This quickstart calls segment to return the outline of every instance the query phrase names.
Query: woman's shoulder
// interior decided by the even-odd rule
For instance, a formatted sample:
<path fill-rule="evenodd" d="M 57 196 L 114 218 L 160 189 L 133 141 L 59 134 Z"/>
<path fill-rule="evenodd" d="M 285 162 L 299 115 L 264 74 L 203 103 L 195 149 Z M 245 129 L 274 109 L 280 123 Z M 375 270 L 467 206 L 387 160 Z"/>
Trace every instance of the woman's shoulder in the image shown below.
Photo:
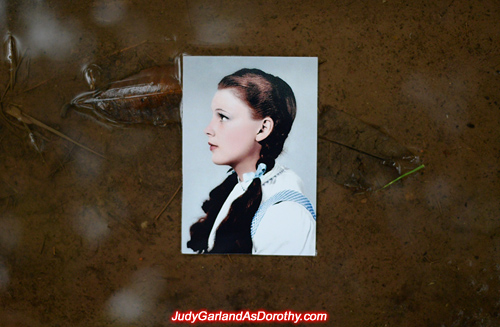
<path fill-rule="evenodd" d="M 264 200 L 279 192 L 283 190 L 293 190 L 298 192 L 303 193 L 303 183 L 301 178 L 292 170 L 281 165 L 276 164 L 274 168 L 270 171 L 271 175 L 266 179 L 262 182 L 263 196 L 263 200 Z"/>
<path fill-rule="evenodd" d="M 260 222 L 252 236 L 254 254 L 275 255 L 315 255 L 316 235 L 316 223 L 309 211 L 303 206 L 295 202 L 285 201 L 272 206 L 268 209 L 264 217 Z"/>

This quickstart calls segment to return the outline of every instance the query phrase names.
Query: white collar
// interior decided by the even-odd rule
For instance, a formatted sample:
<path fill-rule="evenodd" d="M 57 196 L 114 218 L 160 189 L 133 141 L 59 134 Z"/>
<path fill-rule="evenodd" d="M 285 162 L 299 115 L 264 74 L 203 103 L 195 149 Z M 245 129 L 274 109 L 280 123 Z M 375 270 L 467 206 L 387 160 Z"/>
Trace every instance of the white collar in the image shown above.
<path fill-rule="evenodd" d="M 273 178 L 282 173 L 285 169 L 284 167 L 276 163 L 272 170 L 268 172 L 261 177 L 261 185 L 263 185 Z M 245 192 L 252 182 L 255 175 L 255 172 L 251 172 L 243 174 L 243 182 L 238 179 L 238 183 L 244 192 Z"/>

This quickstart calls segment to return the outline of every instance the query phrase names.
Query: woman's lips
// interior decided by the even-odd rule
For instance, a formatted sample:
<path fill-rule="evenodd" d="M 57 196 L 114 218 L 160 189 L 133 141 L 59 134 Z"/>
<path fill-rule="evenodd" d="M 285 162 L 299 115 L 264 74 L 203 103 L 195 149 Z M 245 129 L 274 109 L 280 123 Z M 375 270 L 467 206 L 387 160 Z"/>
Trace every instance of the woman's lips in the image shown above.
<path fill-rule="evenodd" d="M 217 146 L 210 143 L 208 143 L 210 147 L 210 151 L 212 151 L 217 148 Z"/>

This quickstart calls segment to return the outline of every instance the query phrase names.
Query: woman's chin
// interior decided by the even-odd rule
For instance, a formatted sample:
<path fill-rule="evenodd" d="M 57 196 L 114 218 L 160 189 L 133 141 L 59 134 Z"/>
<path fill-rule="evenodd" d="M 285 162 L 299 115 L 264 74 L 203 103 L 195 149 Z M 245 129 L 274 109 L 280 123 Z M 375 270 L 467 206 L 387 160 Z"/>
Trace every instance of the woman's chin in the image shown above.
<path fill-rule="evenodd" d="M 212 162 L 217 165 L 227 165 L 228 163 L 224 161 L 217 158 L 212 157 Z"/>

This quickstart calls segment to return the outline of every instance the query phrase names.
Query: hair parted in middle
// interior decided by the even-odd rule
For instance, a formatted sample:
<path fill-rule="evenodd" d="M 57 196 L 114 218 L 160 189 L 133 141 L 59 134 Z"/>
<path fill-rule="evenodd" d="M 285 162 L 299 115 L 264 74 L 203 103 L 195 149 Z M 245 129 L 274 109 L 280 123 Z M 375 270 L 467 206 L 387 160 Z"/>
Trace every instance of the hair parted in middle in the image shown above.
<path fill-rule="evenodd" d="M 275 160 L 282 151 L 296 115 L 296 101 L 292 90 L 288 84 L 280 78 L 257 69 L 249 69 L 245 68 L 225 77 L 218 83 L 218 90 L 227 89 L 233 90 L 235 95 L 252 109 L 252 118 L 259 119 L 269 117 L 273 120 L 274 126 L 268 137 L 259 142 L 262 146 L 256 166 L 260 163 L 266 163 L 268 173 L 275 166 Z M 234 171 L 223 182 L 209 193 L 209 199 L 203 203 L 202 208 L 206 215 L 193 224 L 190 229 L 191 240 L 187 242 L 187 246 L 198 253 L 252 253 L 252 243 L 250 231 L 252 220 L 261 203 L 262 197 L 262 187 L 260 178 L 255 178 L 245 192 L 232 203 L 228 213 L 217 229 L 213 248 L 208 252 L 208 239 L 216 218 L 225 201 L 238 181 L 237 175 Z"/>

